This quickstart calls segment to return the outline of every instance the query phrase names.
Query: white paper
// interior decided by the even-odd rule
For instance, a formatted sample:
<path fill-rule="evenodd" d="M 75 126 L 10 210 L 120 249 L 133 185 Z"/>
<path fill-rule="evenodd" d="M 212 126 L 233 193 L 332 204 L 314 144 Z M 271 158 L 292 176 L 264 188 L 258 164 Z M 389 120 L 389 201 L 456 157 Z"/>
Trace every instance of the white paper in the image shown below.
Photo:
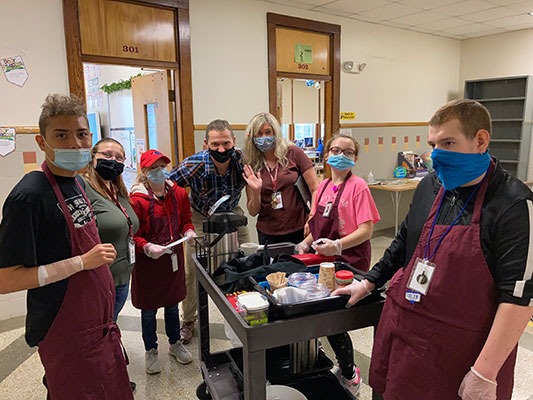
<path fill-rule="evenodd" d="M 181 243 L 182 243 L 189 239 L 188 237 L 184 237 L 180 239 L 165 246 L 164 245 L 164 249 L 169 249 L 178 245 Z"/>
<path fill-rule="evenodd" d="M 15 128 L 0 128 L 0 155 L 4 157 L 15 150 L 16 137 Z"/>
<path fill-rule="evenodd" d="M 0 59 L 0 64 L 8 82 L 16 85 L 22 87 L 28 78 L 28 73 L 25 66 L 24 62 L 21 56 L 14 56 L 16 57 L 11 57 Z"/>

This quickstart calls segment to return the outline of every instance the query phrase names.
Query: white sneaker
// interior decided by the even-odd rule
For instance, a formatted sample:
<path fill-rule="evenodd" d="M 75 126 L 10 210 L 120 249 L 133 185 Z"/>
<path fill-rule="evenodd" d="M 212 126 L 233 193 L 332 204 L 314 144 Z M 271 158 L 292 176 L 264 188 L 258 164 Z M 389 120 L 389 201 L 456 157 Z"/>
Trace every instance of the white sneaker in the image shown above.
<path fill-rule="evenodd" d="M 352 378 L 348 379 L 343 376 L 341 371 L 339 367 L 334 367 L 331 371 L 337 378 L 343 387 L 349 391 L 351 395 L 355 398 L 359 391 L 362 381 L 359 368 L 355 367 L 354 370 L 354 374 Z"/>
<path fill-rule="evenodd" d="M 151 349 L 145 353 L 145 361 L 146 367 L 145 369 L 148 374 L 156 374 L 161 372 L 161 366 L 160 362 L 158 358 L 158 350 L 154 348 L 155 349 Z"/>
<path fill-rule="evenodd" d="M 176 358 L 176 360 L 182 364 L 187 364 L 191 362 L 192 362 L 192 356 L 190 352 L 184 347 L 183 343 L 179 340 L 177 342 L 169 346 L 169 354 L 174 357 Z"/>

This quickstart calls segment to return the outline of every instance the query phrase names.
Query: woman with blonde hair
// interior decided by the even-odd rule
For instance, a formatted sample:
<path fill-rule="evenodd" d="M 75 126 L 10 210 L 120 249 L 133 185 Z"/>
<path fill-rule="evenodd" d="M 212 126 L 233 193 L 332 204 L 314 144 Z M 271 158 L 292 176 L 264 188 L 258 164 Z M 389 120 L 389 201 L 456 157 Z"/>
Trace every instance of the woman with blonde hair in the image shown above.
<path fill-rule="evenodd" d="M 307 219 L 307 212 L 306 207 L 295 185 L 298 177 L 302 176 L 310 191 L 313 198 L 318 186 L 318 180 L 312 162 L 302 150 L 296 146 L 287 142 L 282 136 L 280 125 L 274 116 L 268 113 L 259 113 L 252 118 L 246 130 L 244 162 L 244 171 L 243 175 L 246 181 L 247 207 L 251 216 L 258 216 L 256 227 L 260 244 L 285 242 L 300 243 L 304 237 L 304 229 Z"/>

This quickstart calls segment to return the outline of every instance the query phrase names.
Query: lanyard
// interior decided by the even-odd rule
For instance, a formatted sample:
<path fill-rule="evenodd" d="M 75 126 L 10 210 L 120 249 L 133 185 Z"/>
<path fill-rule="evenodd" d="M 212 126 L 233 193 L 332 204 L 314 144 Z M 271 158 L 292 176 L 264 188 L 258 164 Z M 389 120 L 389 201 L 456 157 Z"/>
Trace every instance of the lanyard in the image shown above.
<path fill-rule="evenodd" d="M 271 178 L 272 183 L 273 187 L 273 192 L 277 192 L 277 180 L 279 165 L 279 163 L 276 163 L 276 167 L 272 169 L 274 170 L 274 175 L 273 177 L 271 171 L 270 166 L 269 168 L 267 164 L 267 170 Z"/>
<path fill-rule="evenodd" d="M 473 196 L 478 190 L 481 185 L 482 185 L 488 174 L 487 172 L 480 183 L 479 182 L 468 198 L 464 206 L 460 212 L 439 240 L 436 246 L 431 255 L 427 258 L 428 249 L 429 251 L 429 246 L 432 235 L 439 213 L 442 206 L 445 195 L 445 192 L 442 197 L 430 231 L 423 258 L 428 261 L 433 258 L 437 250 L 444 238 L 455 224 L 463 213 L 468 205 Z"/>
<path fill-rule="evenodd" d="M 111 184 L 111 189 L 110 191 L 106 184 L 104 186 L 108 195 L 109 195 L 112 200 L 118 207 L 121 210 L 125 217 L 126 217 L 129 229 L 129 234 L 130 238 L 133 238 L 133 229 L 131 219 L 127 213 L 126 209 L 121 205 L 115 192 L 113 184 Z"/>

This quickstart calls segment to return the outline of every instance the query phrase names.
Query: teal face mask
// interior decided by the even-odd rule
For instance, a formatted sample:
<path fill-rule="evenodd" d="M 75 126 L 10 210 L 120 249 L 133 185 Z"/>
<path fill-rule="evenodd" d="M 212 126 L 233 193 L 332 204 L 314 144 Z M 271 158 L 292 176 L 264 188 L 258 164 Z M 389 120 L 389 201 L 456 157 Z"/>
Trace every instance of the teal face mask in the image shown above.
<path fill-rule="evenodd" d="M 169 175 L 169 173 L 166 169 L 162 168 L 161 168 L 150 171 L 147 176 L 149 180 L 156 184 L 161 184 L 165 182 Z"/>
<path fill-rule="evenodd" d="M 338 154 L 340 155 L 330 155 L 328 158 L 327 163 L 332 167 L 338 170 L 345 170 L 351 168 L 355 165 L 355 161 L 352 159 L 347 157 L 342 154 Z"/>
<path fill-rule="evenodd" d="M 44 139 L 44 144 L 54 151 L 55 159 L 54 161 L 50 160 L 52 164 L 59 168 L 70 171 L 76 172 L 84 168 L 91 160 L 91 148 L 69 149 L 52 149 Z"/>

